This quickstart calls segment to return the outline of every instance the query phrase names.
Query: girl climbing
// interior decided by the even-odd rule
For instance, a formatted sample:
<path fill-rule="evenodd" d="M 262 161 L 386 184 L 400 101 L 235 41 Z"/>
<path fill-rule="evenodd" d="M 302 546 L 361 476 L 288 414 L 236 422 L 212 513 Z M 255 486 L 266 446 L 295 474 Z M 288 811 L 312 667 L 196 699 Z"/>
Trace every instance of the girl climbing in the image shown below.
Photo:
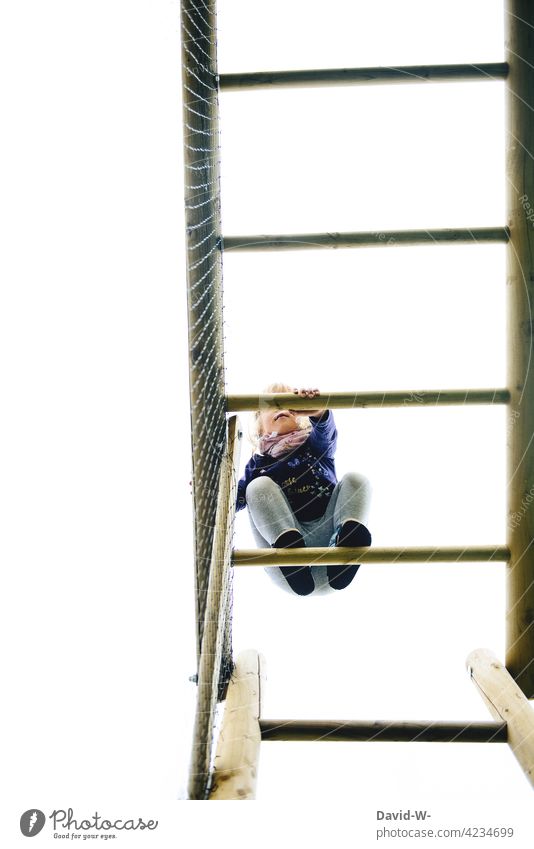
<path fill-rule="evenodd" d="M 324 547 L 328 546 L 357 547 L 371 545 L 371 534 L 366 526 L 372 489 L 368 479 L 360 473 L 347 473 L 338 483 L 334 463 L 337 435 L 332 411 L 327 409 L 293 410 L 289 408 L 265 407 L 255 413 L 251 439 L 256 448 L 238 485 L 236 510 L 247 507 L 253 535 L 260 548 Z M 344 589 L 352 582 L 359 565 L 312 565 L 301 567 L 291 566 L 266 569 L 271 578 L 283 588 L 298 595 L 321 594 Z M 319 389 L 294 389 L 284 384 L 272 384 L 264 390 L 264 394 L 286 392 L 312 399 L 319 394 Z"/>

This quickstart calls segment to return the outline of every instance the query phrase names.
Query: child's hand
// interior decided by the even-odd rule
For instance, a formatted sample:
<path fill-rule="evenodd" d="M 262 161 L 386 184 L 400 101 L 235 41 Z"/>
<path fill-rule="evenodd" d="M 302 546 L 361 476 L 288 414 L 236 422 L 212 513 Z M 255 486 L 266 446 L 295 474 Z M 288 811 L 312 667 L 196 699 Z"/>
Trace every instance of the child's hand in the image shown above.
<path fill-rule="evenodd" d="M 294 393 L 303 397 L 313 397 L 319 393 L 319 389 L 299 389 L 295 388 Z"/>
<path fill-rule="evenodd" d="M 320 394 L 319 389 L 304 389 L 306 388 L 301 389 L 295 388 L 293 392 L 301 397 L 312 398 Z M 326 411 L 323 409 L 316 409 L 304 410 L 300 409 L 298 410 L 292 410 L 290 411 L 298 415 L 304 415 L 318 417 L 322 415 Z"/>

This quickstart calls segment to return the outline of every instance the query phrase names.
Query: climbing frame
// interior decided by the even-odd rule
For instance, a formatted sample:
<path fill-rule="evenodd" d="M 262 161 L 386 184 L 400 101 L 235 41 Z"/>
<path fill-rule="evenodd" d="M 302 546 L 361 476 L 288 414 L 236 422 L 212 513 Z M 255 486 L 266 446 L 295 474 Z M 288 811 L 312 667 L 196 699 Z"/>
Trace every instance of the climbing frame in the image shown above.
<path fill-rule="evenodd" d="M 508 742 L 530 782 L 534 784 L 534 712 L 529 700 L 534 697 L 534 514 L 528 507 L 534 490 L 534 372 L 533 363 L 534 229 L 525 211 L 534 206 L 534 5 L 528 0 L 508 0 L 504 3 L 506 58 L 504 63 L 287 71 L 223 75 L 217 74 L 215 2 L 182 0 L 185 186 L 196 595 L 197 613 L 198 695 L 189 786 L 190 799 L 254 798 L 260 739 L 318 739 Z M 329 393 L 316 397 L 317 406 L 335 408 L 378 406 L 385 410 L 413 398 L 418 407 L 425 404 L 505 404 L 507 409 L 508 520 L 506 544 L 497 546 L 336 549 L 232 550 L 240 424 L 235 413 L 257 409 L 263 404 L 286 407 L 289 395 L 225 395 L 222 335 L 222 251 L 247 251 L 377 247 L 461 242 L 474 245 L 496 241 L 507 245 L 507 310 L 508 370 L 506 387 Z M 507 221 L 491 228 L 393 231 L 380 240 L 371 232 L 222 236 L 220 216 L 218 98 L 226 92 L 269 87 L 426 83 L 505 80 Z M 233 664 L 231 653 L 231 567 L 301 565 L 309 563 L 392 563 L 477 561 L 491 569 L 491 563 L 507 562 L 507 642 L 505 667 L 485 649 L 472 653 L 467 661 L 469 673 L 494 713 L 495 723 L 332 721 L 269 720 L 262 717 L 260 694 L 263 664 L 252 653 Z M 215 708 L 229 686 L 217 756 L 214 751 Z M 310 401 L 290 395 L 292 409 L 306 409 Z"/>

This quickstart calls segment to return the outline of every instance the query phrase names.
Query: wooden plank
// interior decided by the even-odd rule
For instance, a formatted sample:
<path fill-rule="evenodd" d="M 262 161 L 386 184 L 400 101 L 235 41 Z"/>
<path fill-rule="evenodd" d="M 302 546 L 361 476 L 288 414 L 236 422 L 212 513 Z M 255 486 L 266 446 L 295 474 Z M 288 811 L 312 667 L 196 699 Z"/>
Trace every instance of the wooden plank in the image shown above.
<path fill-rule="evenodd" d="M 227 448 L 221 462 L 212 552 L 209 567 L 209 579 L 203 628 L 203 636 L 198 675 L 197 698 L 193 732 L 193 744 L 188 784 L 189 799 L 204 800 L 209 781 L 215 708 L 219 694 L 219 674 L 224 650 L 232 650 L 224 646 L 230 577 L 231 545 L 237 487 L 236 470 L 239 465 L 241 431 L 237 416 L 231 416 L 228 420 Z"/>
<path fill-rule="evenodd" d="M 507 542 L 511 552 L 511 560 L 507 574 L 507 633 L 506 666 L 528 698 L 534 698 L 534 508 L 531 503 L 534 499 L 534 383 L 533 353 L 534 327 L 534 161 L 532 153 L 534 138 L 534 4 L 528 0 L 507 0 L 505 7 L 506 53 L 510 68 L 510 75 L 505 89 L 507 157 L 507 219 L 510 226 L 510 240 L 507 252 L 507 307 L 508 369 L 507 382 L 511 395 L 507 426 L 508 505 Z"/>
<path fill-rule="evenodd" d="M 265 741 L 340 741 L 427 742 L 478 742 L 483 743 L 494 742 L 507 743 L 507 722 L 451 722 L 429 721 L 374 721 L 330 720 L 292 720 L 260 719 L 261 738 Z"/>
<path fill-rule="evenodd" d="M 295 234 L 224 236 L 222 242 L 223 250 L 245 252 L 283 250 L 301 250 L 376 247 L 388 247 L 418 245 L 470 244 L 491 243 L 507 243 L 509 236 L 507 227 L 493 227 L 491 228 L 469 228 L 419 230 L 370 231 L 366 232 L 339 232 Z"/>
<path fill-rule="evenodd" d="M 238 549 L 233 551 L 232 564 L 237 567 L 268 567 L 296 565 L 361 564 L 380 564 L 391 563 L 400 564 L 417 563 L 504 562 L 509 559 L 509 549 L 505 546 L 490 546 L 464 547 L 405 547 L 399 548 L 363 547 L 359 548 L 331 547 L 327 548 L 313 547 L 286 549 Z"/>
<path fill-rule="evenodd" d="M 209 796 L 210 800 L 250 800 L 255 798 L 261 736 L 259 720 L 261 712 L 261 700 L 265 677 L 265 660 L 256 651 L 248 650 L 239 655 L 228 689 L 222 726 L 219 737 L 215 760 L 212 786 Z"/>
<path fill-rule="evenodd" d="M 314 407 L 326 409 L 408 406 L 466 404 L 508 404 L 511 392 L 505 388 L 493 388 L 491 389 L 472 389 L 418 390 L 359 392 L 342 392 L 322 393 L 314 397 Z M 309 409 L 310 403 L 309 399 L 289 393 L 267 394 L 231 394 L 226 396 L 226 404 L 228 412 L 253 411 L 270 406 L 282 409 Z"/>
<path fill-rule="evenodd" d="M 508 671 L 488 649 L 477 649 L 468 656 L 466 664 L 471 677 L 494 719 L 506 721 L 508 728 L 508 741 L 513 753 L 519 762 L 529 782 L 534 788 L 534 708 Z"/>
<path fill-rule="evenodd" d="M 268 89 L 284 87 L 306 87 L 381 84 L 396 84 L 436 82 L 487 81 L 501 80 L 506 78 L 508 71 L 508 64 L 501 62 L 491 63 L 435 65 L 416 65 L 412 66 L 318 69 L 221 74 L 219 78 L 219 85 L 222 92 L 255 89 Z"/>

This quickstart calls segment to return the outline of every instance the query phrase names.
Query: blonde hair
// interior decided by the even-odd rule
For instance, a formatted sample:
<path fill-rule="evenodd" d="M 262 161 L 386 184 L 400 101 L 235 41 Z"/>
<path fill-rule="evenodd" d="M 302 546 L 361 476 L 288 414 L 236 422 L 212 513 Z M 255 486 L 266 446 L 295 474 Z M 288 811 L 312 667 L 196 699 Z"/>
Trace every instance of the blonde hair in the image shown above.
<path fill-rule="evenodd" d="M 253 447 L 253 452 L 258 452 L 260 437 L 263 435 L 261 431 L 261 423 L 260 416 L 263 409 L 258 409 L 252 415 L 251 419 L 249 420 L 248 435 L 249 440 Z M 272 383 L 262 389 L 260 394 L 276 394 L 280 393 L 293 392 L 293 387 L 283 383 Z M 312 430 L 312 425 L 308 416 L 297 416 L 298 428 L 302 430 Z"/>

